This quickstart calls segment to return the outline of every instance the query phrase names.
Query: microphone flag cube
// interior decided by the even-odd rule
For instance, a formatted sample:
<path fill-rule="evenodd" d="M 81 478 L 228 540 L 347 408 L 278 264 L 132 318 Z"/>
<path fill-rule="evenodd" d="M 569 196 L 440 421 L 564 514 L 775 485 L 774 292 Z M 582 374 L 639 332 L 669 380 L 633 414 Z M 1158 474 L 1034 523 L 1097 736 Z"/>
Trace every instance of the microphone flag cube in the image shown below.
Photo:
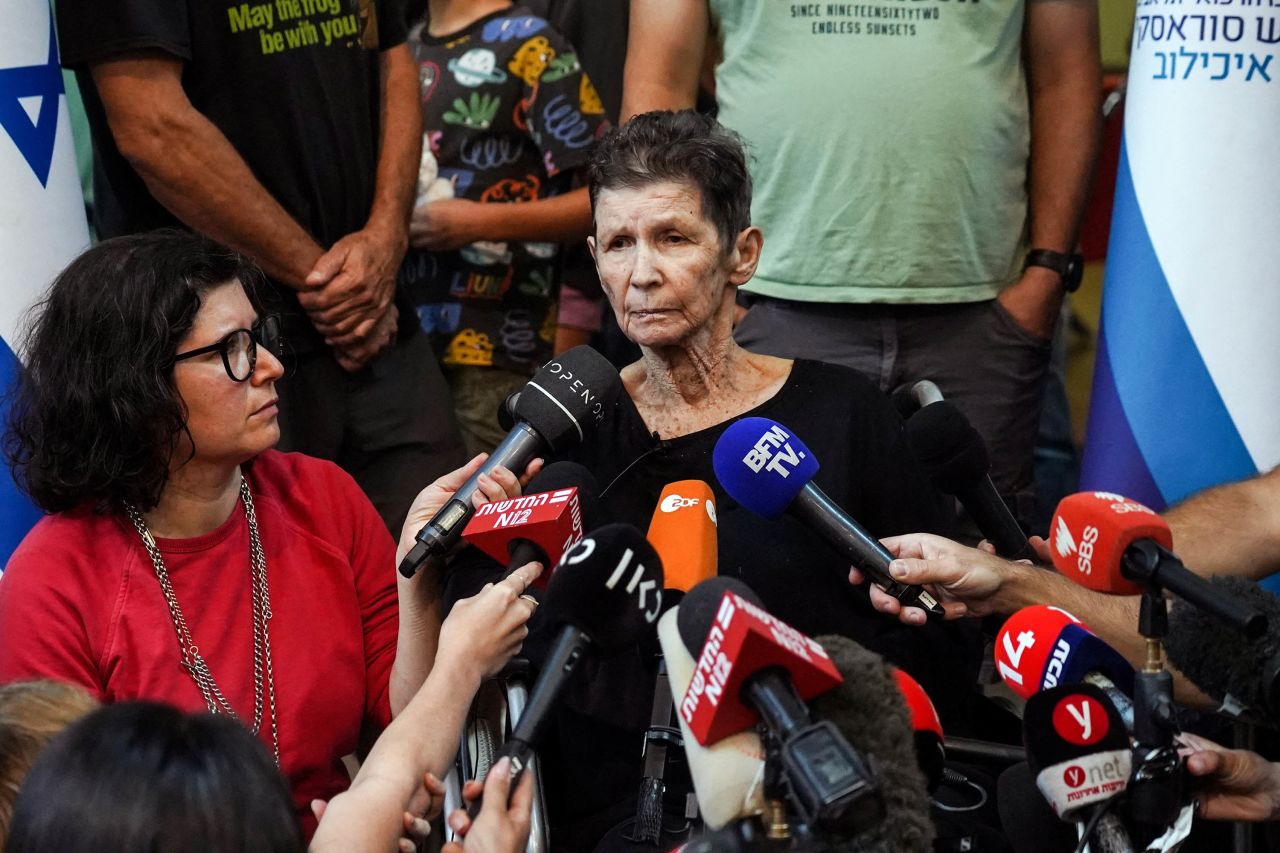
<path fill-rule="evenodd" d="M 844 679 L 819 643 L 732 592 L 726 592 L 706 637 L 688 688 L 679 706 L 679 713 L 700 745 L 706 746 L 752 726 L 760 719 L 758 713 L 741 699 L 740 691 L 747 678 L 767 668 L 776 667 L 786 670 L 801 698 L 806 701 L 837 686 Z"/>
<path fill-rule="evenodd" d="M 533 585 L 545 590 L 555 565 L 564 553 L 580 541 L 584 534 L 580 502 L 576 486 L 483 504 L 479 507 L 463 532 L 463 539 L 504 565 L 510 558 L 509 543 L 520 538 L 532 542 L 547 553 L 549 564 Z"/>
<path fill-rule="evenodd" d="M 1172 548 L 1172 534 L 1166 522 L 1157 514 L 1145 506 L 1116 494 L 1105 492 L 1081 492 L 1066 497 L 1059 503 L 1051 523 L 1050 547 L 1053 564 L 1060 573 L 1084 587 L 1108 594 L 1135 595 L 1143 592 L 1143 587 L 1121 575 L 1124 553 L 1136 540 L 1149 539 L 1166 548 Z"/>

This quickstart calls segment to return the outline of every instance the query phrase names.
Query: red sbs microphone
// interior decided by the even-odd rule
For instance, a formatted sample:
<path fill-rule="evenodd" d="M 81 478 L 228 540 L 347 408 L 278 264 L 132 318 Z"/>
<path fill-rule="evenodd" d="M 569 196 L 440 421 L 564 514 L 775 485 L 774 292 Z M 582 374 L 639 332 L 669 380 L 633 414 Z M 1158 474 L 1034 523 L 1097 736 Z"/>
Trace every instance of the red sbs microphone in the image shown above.
<path fill-rule="evenodd" d="M 1055 512 L 1051 527 L 1051 551 L 1053 562 L 1058 571 L 1083 586 L 1104 593 L 1132 596 L 1153 588 L 1165 589 L 1237 629 L 1249 637 L 1259 637 L 1266 629 L 1266 618 L 1261 612 L 1247 608 L 1187 569 L 1171 552 L 1172 534 L 1166 522 L 1154 512 L 1141 504 L 1108 492 L 1090 492 L 1071 495 L 1063 499 Z"/>
<path fill-rule="evenodd" d="M 685 593 L 704 580 L 716 576 L 718 568 L 717 520 L 714 494 L 708 484 L 701 480 L 684 480 L 668 484 L 664 489 L 649 525 L 647 538 L 662 560 L 666 588 Z"/>
<path fill-rule="evenodd" d="M 463 538 L 502 564 L 508 563 L 517 542 L 530 542 L 546 555 L 546 567 L 555 566 L 563 554 L 579 542 L 584 536 L 581 506 L 577 487 L 569 487 L 480 505 L 462 533 Z M 543 572 L 533 584 L 544 590 L 552 575 L 549 570 Z"/>
<path fill-rule="evenodd" d="M 800 698 L 806 701 L 840 684 L 843 679 L 821 645 L 734 592 L 726 591 L 720 600 L 709 629 L 700 640 L 686 634 L 685 626 L 698 623 L 696 614 L 680 621 L 682 639 L 691 650 L 701 649 L 691 681 L 678 710 L 697 742 L 706 746 L 754 725 L 761 719 L 759 712 L 741 697 L 745 679 L 763 670 L 776 668 L 786 671 Z M 679 615 L 685 617 L 684 607 L 697 602 L 685 601 Z"/>

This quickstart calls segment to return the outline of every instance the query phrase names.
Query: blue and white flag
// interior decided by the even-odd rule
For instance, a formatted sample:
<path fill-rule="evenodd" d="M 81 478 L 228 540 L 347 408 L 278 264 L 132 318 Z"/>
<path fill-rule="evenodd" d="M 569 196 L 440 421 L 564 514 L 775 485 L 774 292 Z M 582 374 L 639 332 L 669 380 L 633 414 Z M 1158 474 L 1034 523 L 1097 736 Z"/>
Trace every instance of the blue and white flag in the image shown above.
<path fill-rule="evenodd" d="M 5 0 L 4 26 L 0 28 L 0 269 L 0 388 L 9 389 L 19 367 L 19 342 L 23 316 L 57 274 L 89 241 L 51 10 L 48 0 Z M 41 514 L 17 489 L 7 469 L 0 473 L 0 567 Z M 4 415 L 7 404 L 1 405 L 0 415 Z"/>
<path fill-rule="evenodd" d="M 1276 148 L 1280 135 L 1280 3 L 1249 0 L 1231 5 L 1193 5 L 1192 0 L 1139 0 L 1133 37 L 1123 140 L 1105 278 L 1101 330 L 1081 481 L 1084 488 L 1119 492 L 1159 509 L 1215 484 L 1247 478 L 1280 462 L 1280 158 Z"/>

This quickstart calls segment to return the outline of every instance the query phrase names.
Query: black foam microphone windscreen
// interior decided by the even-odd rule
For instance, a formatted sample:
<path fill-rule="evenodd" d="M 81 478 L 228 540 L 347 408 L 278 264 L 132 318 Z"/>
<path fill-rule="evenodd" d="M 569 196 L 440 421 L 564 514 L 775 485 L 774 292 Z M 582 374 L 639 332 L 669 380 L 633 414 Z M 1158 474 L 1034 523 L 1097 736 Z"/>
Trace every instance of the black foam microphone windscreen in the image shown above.
<path fill-rule="evenodd" d="M 885 816 L 877 825 L 856 836 L 842 839 L 840 849 L 863 851 L 931 851 L 934 837 L 926 780 L 918 764 L 909 712 L 889 666 L 882 658 L 844 636 L 829 635 L 816 638 L 826 651 L 844 679 L 835 689 L 817 697 L 810 703 L 816 717 L 832 722 L 856 751 L 870 758 L 880 784 L 885 807 Z"/>
<path fill-rule="evenodd" d="M 985 443 L 966 417 L 951 403 L 944 400 L 920 409 L 906 421 L 906 431 L 913 451 L 938 487 L 951 494 L 966 488 L 989 473 L 990 462 Z"/>
<path fill-rule="evenodd" d="M 997 805 L 1004 835 L 1015 853 L 1071 853 L 1077 845 L 1077 839 L 1071 824 L 1059 820 L 1038 790 L 1035 779 L 1027 762 L 1020 762 L 1003 771 L 997 780 Z"/>
<path fill-rule="evenodd" d="M 1255 640 L 1247 640 L 1235 629 L 1197 607 L 1175 598 L 1171 609 L 1168 635 L 1164 639 L 1164 647 L 1170 663 L 1198 687 L 1214 699 L 1223 701 L 1227 711 L 1236 711 L 1238 705 L 1273 718 L 1280 718 L 1280 599 L 1247 579 L 1236 577 L 1213 577 L 1209 583 L 1241 604 L 1250 606 L 1267 617 L 1268 630 Z"/>
<path fill-rule="evenodd" d="M 743 581 L 727 576 L 717 576 L 703 581 L 695 587 L 699 594 L 684 597 L 677 614 L 677 625 L 681 639 L 691 655 L 697 659 L 725 593 L 732 592 L 741 598 L 763 609 L 763 604 L 756 593 Z"/>

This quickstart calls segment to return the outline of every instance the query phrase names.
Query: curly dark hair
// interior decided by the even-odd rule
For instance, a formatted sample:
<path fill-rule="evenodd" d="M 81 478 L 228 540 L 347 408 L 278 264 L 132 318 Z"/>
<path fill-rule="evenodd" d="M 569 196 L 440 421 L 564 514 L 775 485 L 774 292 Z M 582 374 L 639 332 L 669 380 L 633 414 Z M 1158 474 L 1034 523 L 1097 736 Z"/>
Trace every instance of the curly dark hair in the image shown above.
<path fill-rule="evenodd" d="M 90 503 L 97 512 L 117 511 L 125 500 L 144 510 L 155 507 L 168 478 L 171 455 L 186 427 L 186 412 L 173 380 L 172 358 L 178 345 L 191 328 L 206 291 L 238 280 L 257 309 L 255 290 L 263 273 L 248 259 L 198 234 L 169 229 L 105 240 L 73 260 L 54 281 L 44 299 L 30 312 L 22 350 L 26 363 L 13 390 L 4 450 L 18 484 L 46 512 L 59 512 Z"/>
<path fill-rule="evenodd" d="M 606 189 L 634 188 L 666 182 L 691 184 L 700 190 L 702 214 L 716 226 L 723 252 L 731 250 L 738 234 L 751 225 L 752 182 L 741 137 L 709 116 L 689 110 L 677 111 L 657 111 L 637 115 L 625 124 L 612 129 L 595 144 L 588 168 L 589 192 L 594 216 L 599 193 Z"/>

